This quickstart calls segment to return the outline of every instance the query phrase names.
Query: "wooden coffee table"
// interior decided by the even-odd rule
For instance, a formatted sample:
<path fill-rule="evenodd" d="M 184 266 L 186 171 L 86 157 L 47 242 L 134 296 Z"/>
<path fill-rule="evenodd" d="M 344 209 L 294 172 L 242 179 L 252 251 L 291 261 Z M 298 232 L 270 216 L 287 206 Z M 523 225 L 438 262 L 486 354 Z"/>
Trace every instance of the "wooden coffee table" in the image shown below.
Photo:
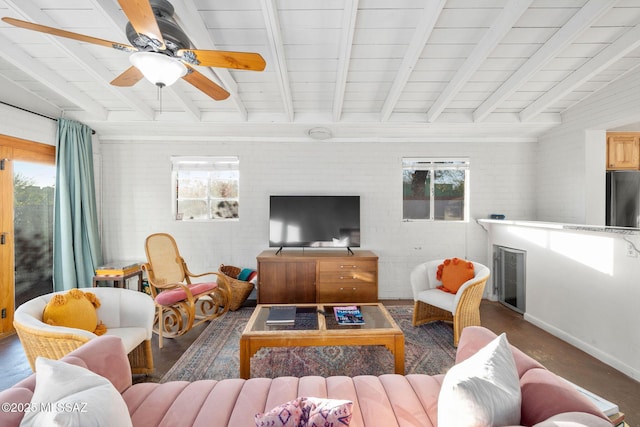
<path fill-rule="evenodd" d="M 384 306 L 379 303 L 322 303 L 320 304 L 282 304 L 297 306 L 296 324 L 292 326 L 278 325 L 274 326 L 265 324 L 272 304 L 261 304 L 257 306 L 240 338 L 240 377 L 247 380 L 250 376 L 250 359 L 259 349 L 266 347 L 329 346 L 384 345 L 395 357 L 395 373 L 404 375 L 404 335 Z M 361 325 L 340 325 L 336 322 L 333 311 L 333 306 L 347 306 L 356 304 L 362 312 L 365 324 Z"/>

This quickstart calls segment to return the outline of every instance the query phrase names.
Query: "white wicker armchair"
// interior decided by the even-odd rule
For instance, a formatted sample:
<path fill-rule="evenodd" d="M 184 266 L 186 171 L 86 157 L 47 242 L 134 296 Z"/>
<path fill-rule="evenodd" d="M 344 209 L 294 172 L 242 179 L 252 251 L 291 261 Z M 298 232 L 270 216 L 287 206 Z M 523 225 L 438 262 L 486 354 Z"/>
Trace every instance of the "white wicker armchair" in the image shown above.
<path fill-rule="evenodd" d="M 128 354 L 133 373 L 148 374 L 153 372 L 153 360 L 151 346 L 152 329 L 155 311 L 155 306 L 151 297 L 144 293 L 127 289 L 106 287 L 85 288 L 83 291 L 94 293 L 102 305 L 97 309 L 98 318 L 107 328 L 106 335 L 113 335 L 121 338 Z M 80 329 L 52 325 L 42 322 L 42 314 L 47 303 L 56 293 L 50 293 L 30 300 L 19 306 L 14 314 L 14 325 L 32 369 L 35 370 L 35 359 L 40 356 L 56 360 L 98 336 L 93 333 Z M 67 293 L 67 290 L 58 293 Z"/>
<path fill-rule="evenodd" d="M 419 265 L 412 270 L 410 278 L 414 300 L 413 326 L 417 326 L 426 323 L 439 320 L 453 322 L 454 334 L 454 346 L 457 347 L 461 332 L 466 326 L 481 326 L 479 307 L 487 280 L 490 274 L 489 268 L 473 261 L 475 276 L 463 284 L 455 295 L 435 288 L 443 284 L 436 277 L 438 267 L 445 260 L 432 260 Z"/>

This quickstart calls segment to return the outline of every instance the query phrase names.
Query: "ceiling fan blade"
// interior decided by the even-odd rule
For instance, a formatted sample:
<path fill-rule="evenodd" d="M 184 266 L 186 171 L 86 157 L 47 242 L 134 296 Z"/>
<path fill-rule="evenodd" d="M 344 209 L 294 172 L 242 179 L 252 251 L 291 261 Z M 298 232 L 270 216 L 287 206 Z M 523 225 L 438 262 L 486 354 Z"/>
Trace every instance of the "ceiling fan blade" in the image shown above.
<path fill-rule="evenodd" d="M 259 71 L 264 70 L 266 63 L 262 56 L 257 53 L 210 50 L 184 49 L 177 50 L 177 56 L 182 59 L 193 64 L 211 67 L 228 68 Z"/>
<path fill-rule="evenodd" d="M 122 87 L 129 87 L 134 85 L 140 81 L 144 77 L 142 73 L 139 69 L 134 66 L 132 66 L 126 70 L 118 76 L 113 80 L 111 81 L 111 85 Z"/>
<path fill-rule="evenodd" d="M 230 93 L 194 69 L 185 63 L 189 71 L 186 75 L 181 77 L 186 81 L 206 94 L 215 100 L 223 100 L 229 97 Z"/>
<path fill-rule="evenodd" d="M 135 52 L 138 50 L 132 46 L 120 43 L 97 38 L 84 35 L 46 26 L 3 16 L 2 20 L 7 23 L 18 27 L 26 29 L 80 41 L 112 48 L 118 50 L 130 52 Z"/>
<path fill-rule="evenodd" d="M 133 27 L 138 34 L 143 34 L 156 42 L 158 49 L 163 50 L 166 48 L 163 37 L 157 22 L 152 8 L 148 0 L 118 0 L 118 2 Z"/>

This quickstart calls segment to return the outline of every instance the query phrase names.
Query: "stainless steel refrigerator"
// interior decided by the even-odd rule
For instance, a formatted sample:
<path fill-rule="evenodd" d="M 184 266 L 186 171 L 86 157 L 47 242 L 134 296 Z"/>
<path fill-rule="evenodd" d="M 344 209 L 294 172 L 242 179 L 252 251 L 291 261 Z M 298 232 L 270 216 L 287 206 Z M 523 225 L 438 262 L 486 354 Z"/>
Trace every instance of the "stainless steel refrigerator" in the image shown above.
<path fill-rule="evenodd" d="M 607 201 L 606 214 L 606 225 L 610 226 L 629 227 L 640 228 L 640 171 L 609 171 L 606 175 L 606 197 Z"/>

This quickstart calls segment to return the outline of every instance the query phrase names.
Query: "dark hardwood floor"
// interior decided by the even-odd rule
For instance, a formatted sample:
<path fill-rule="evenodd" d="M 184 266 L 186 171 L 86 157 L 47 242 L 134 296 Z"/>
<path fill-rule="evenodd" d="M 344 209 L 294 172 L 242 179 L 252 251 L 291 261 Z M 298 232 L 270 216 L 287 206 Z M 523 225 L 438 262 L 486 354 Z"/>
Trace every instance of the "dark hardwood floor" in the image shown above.
<path fill-rule="evenodd" d="M 483 325 L 496 333 L 506 332 L 509 342 L 543 364 L 547 369 L 584 388 L 618 405 L 621 411 L 625 413 L 625 419 L 629 426 L 640 427 L 640 382 L 637 381 L 560 339 L 542 330 L 536 326 L 524 320 L 522 315 L 496 302 L 483 301 L 481 308 L 481 320 Z"/>
<path fill-rule="evenodd" d="M 634 427 L 640 426 L 640 383 L 533 325 L 523 320 L 523 316 L 496 302 L 483 301 L 481 308 L 481 317 L 483 325 L 497 333 L 506 332 L 509 342 L 539 361 L 550 370 L 608 400 L 616 403 L 625 414 L 628 425 Z M 163 349 L 158 349 L 157 340 L 154 334 L 153 343 L 155 370 L 154 374 L 147 377 L 137 375 L 134 381 L 159 381 L 207 325 L 201 325 L 178 339 L 165 341 Z M 16 335 L 0 340 L 0 363 L 3 368 L 3 374 L 0 379 L 0 390 L 9 387 L 29 375 L 31 370 Z M 412 301 L 395 301 L 384 301 L 388 304 L 412 304 Z"/>

